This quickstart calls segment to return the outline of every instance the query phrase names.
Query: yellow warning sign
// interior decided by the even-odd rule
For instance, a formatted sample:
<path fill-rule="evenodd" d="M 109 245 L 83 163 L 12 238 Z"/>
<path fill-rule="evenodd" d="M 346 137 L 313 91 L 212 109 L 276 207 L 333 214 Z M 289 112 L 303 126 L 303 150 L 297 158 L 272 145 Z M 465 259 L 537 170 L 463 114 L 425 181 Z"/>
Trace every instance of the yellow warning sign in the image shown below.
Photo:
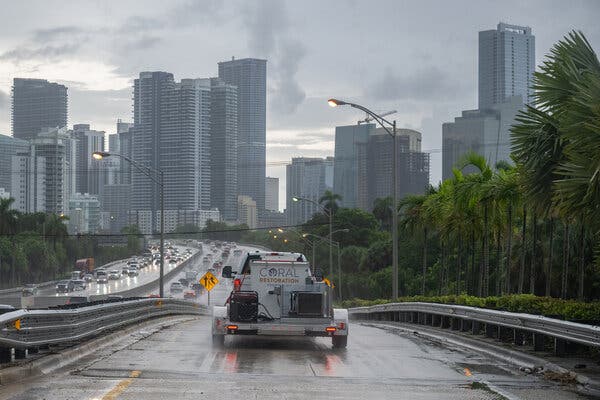
<path fill-rule="evenodd" d="M 200 278 L 199 283 L 201 284 L 205 287 L 207 291 L 211 291 L 214 287 L 215 285 L 219 283 L 218 279 L 210 272 L 208 271 Z"/>

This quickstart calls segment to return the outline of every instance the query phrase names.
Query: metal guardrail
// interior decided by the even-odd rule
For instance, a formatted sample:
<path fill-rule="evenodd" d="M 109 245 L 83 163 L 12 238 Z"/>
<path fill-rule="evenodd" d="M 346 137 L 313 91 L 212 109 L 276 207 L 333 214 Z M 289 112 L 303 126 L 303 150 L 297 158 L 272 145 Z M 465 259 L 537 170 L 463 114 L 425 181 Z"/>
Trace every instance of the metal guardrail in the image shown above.
<path fill-rule="evenodd" d="M 185 314 L 198 315 L 206 311 L 199 305 L 185 300 L 169 299 L 148 298 L 99 304 L 70 309 L 36 310 L 19 310 L 0 315 L 0 350 L 4 350 L 4 355 L 9 348 L 21 349 L 34 348 L 45 345 L 70 343 L 94 336 L 107 331 L 149 319 L 168 315 Z"/>
<path fill-rule="evenodd" d="M 507 335 L 507 330 L 512 330 L 512 337 L 515 344 L 522 345 L 524 333 L 531 333 L 535 350 L 543 350 L 546 338 L 554 338 L 554 348 L 556 354 L 564 354 L 567 342 L 576 343 L 593 347 L 600 347 L 600 326 L 590 325 L 561 320 L 535 315 L 502 311 L 455 305 L 417 302 L 408 302 L 404 303 L 392 303 L 349 309 L 349 316 L 354 319 L 360 319 L 408 322 L 423 324 L 464 331 L 470 330 L 474 334 L 479 333 L 483 330 L 486 336 L 501 339 L 511 335 Z"/>

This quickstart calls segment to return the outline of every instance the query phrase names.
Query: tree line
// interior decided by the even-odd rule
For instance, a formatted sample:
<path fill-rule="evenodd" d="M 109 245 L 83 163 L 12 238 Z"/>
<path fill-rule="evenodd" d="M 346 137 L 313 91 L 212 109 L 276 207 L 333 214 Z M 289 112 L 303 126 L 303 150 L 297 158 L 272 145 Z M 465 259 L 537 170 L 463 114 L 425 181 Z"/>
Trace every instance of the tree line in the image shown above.
<path fill-rule="evenodd" d="M 19 286 L 28 283 L 38 283 L 67 277 L 74 268 L 75 260 L 81 258 L 94 257 L 98 265 L 140 253 L 143 244 L 136 226 L 125 227 L 123 231 L 127 238 L 126 243 L 119 245 L 109 245 L 103 244 L 100 237 L 92 235 L 69 235 L 66 224 L 68 217 L 56 214 L 39 212 L 33 213 L 22 213 L 12 208 L 14 199 L 10 198 L 0 199 L 0 288 L 9 288 Z"/>

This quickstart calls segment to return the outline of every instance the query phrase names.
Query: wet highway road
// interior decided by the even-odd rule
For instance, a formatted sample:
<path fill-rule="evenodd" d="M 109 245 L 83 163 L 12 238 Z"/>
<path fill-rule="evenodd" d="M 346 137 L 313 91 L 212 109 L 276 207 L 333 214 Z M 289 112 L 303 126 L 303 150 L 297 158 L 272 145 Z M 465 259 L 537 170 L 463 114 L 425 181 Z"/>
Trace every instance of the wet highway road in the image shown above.
<path fill-rule="evenodd" d="M 513 367 L 497 364 L 483 357 L 453 348 L 440 347 L 411 334 L 398 334 L 378 328 L 356 324 L 351 325 L 349 344 L 347 350 L 332 350 L 330 340 L 323 338 L 254 338 L 244 337 L 228 338 L 224 348 L 212 348 L 209 317 L 201 317 L 165 329 L 125 347 L 101 350 L 91 358 L 83 360 L 65 370 L 31 381 L 0 388 L 0 399 L 22 400 L 27 399 L 78 399 L 103 400 L 126 399 L 318 399 L 503 399 L 497 392 L 506 393 L 510 399 L 580 399 L 577 395 L 555 385 L 520 373 Z M 472 381 L 489 382 L 491 390 L 472 385 Z"/>

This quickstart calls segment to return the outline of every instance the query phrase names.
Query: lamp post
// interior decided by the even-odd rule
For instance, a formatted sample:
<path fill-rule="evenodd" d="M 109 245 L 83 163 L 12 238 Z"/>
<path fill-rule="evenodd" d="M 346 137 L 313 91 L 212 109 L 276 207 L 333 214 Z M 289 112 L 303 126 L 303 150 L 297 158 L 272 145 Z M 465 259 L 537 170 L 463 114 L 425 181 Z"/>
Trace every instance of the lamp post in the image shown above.
<path fill-rule="evenodd" d="M 121 154 L 98 151 L 92 153 L 92 157 L 97 160 L 101 160 L 107 157 L 113 156 L 121 158 L 127 161 L 142 173 L 147 176 L 155 183 L 159 185 L 160 189 L 160 206 L 161 210 L 160 235 L 160 252 L 161 256 L 160 261 L 159 284 L 159 296 L 164 298 L 164 174 L 162 170 L 148 167 L 140 165 L 130 158 Z"/>
<path fill-rule="evenodd" d="M 328 210 L 317 202 L 311 199 L 300 197 L 292 197 L 292 201 L 297 202 L 301 201 L 305 201 L 314 204 L 318 207 L 328 216 L 329 220 L 329 237 L 332 238 L 333 218 L 333 207 Z M 330 273 L 334 272 L 333 271 L 333 251 L 332 246 L 330 243 L 329 256 L 329 265 Z"/>
<path fill-rule="evenodd" d="M 353 103 L 331 98 L 327 101 L 331 107 L 335 107 L 345 105 L 361 110 L 371 116 L 393 139 L 392 181 L 393 193 L 393 207 L 392 214 L 393 218 L 392 225 L 392 243 L 393 247 L 392 251 L 393 255 L 392 298 L 394 299 L 398 298 L 398 243 L 397 230 L 398 222 L 397 203 L 398 205 L 397 196 L 398 187 L 397 176 L 397 159 L 396 120 L 391 122 L 363 106 Z"/>

